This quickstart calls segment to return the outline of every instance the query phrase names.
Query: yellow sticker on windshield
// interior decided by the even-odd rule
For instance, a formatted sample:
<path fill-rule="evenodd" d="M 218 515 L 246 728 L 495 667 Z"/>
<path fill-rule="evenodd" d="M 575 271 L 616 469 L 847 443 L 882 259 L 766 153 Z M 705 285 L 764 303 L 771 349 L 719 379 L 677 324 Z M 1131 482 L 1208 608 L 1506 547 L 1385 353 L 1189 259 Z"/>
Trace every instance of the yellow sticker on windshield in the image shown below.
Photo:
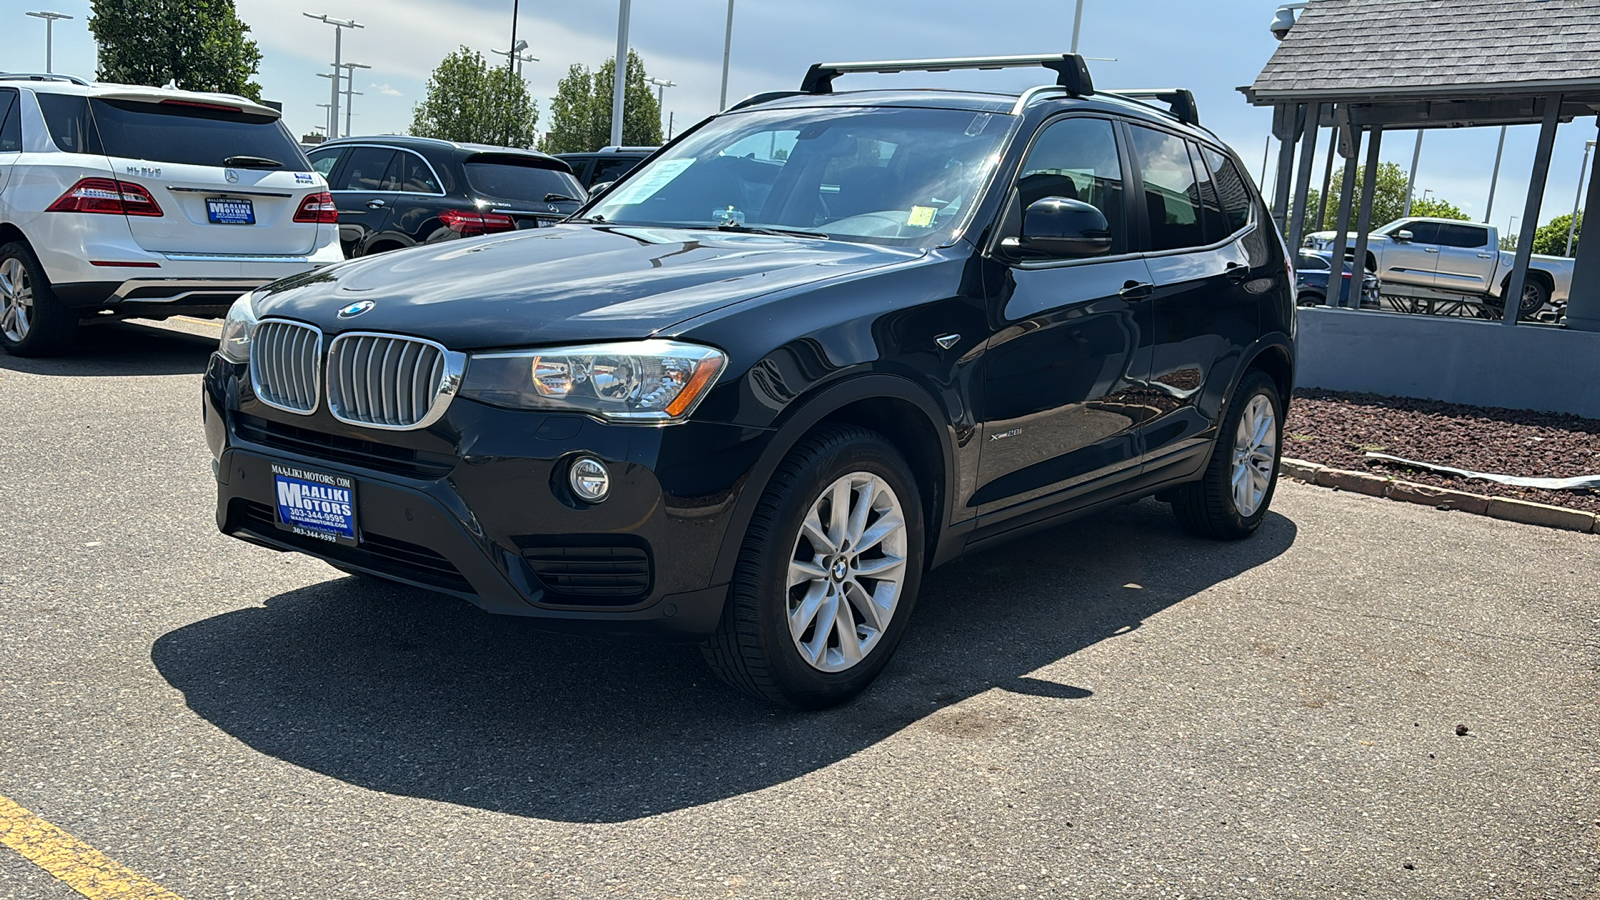
<path fill-rule="evenodd" d="M 907 225 L 911 227 L 926 227 L 932 224 L 937 211 L 935 207 L 913 206 L 909 214 Z"/>

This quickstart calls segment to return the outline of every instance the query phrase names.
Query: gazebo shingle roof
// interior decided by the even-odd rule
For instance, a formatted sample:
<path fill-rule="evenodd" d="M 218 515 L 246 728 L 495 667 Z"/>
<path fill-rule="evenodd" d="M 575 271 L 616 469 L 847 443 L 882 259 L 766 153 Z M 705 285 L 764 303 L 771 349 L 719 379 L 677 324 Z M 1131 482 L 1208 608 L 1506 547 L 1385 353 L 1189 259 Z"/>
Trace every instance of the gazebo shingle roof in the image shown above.
<path fill-rule="evenodd" d="M 1332 95 L 1404 95 L 1413 89 L 1425 95 L 1521 92 L 1558 84 L 1600 87 L 1600 0 L 1318 0 L 1307 7 L 1250 89 L 1258 101 Z"/>

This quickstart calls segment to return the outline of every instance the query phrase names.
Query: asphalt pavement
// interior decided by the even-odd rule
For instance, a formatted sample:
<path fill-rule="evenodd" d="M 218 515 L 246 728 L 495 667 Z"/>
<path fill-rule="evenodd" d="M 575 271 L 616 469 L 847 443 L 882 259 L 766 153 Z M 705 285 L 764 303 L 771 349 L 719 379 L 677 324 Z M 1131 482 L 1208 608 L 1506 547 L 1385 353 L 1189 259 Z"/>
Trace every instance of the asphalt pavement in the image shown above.
<path fill-rule="evenodd" d="M 73 358 L 0 361 L 0 793 L 181 898 L 876 897 L 1466 897 L 1600 897 L 1600 588 L 1600 539 L 1284 483 L 1264 527 L 1250 541 L 1218 545 L 1184 536 L 1165 507 L 1146 500 L 939 569 L 927 581 L 905 643 L 879 683 L 853 705 L 820 714 L 780 711 L 732 693 L 707 672 L 694 647 L 554 636 L 439 595 L 349 577 L 313 560 L 248 546 L 215 533 L 213 485 L 199 423 L 199 384 L 214 326 L 189 326 L 200 338 L 130 324 L 97 329 Z M 0 845 L 0 898 L 78 897 L 43 869 Z"/>

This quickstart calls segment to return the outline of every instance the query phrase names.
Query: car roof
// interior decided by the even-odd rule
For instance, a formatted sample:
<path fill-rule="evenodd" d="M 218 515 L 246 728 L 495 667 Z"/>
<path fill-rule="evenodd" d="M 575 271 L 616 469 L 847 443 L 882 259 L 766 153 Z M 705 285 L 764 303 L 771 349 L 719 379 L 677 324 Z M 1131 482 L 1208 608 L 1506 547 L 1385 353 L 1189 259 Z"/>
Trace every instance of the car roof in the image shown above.
<path fill-rule="evenodd" d="M 318 145 L 318 149 L 353 144 L 380 144 L 416 150 L 428 149 L 435 150 L 458 151 L 465 155 L 487 153 L 558 162 L 557 157 L 534 150 L 477 143 L 460 142 L 409 135 L 358 135 L 326 141 Z"/>
<path fill-rule="evenodd" d="M 192 91 L 170 88 L 102 82 L 91 83 L 67 76 L 0 73 L 0 85 L 24 86 L 33 92 L 80 96 L 102 99 L 118 99 L 145 102 L 178 101 L 227 105 L 252 114 L 281 118 L 279 111 L 244 97 L 225 93 Z"/>
<path fill-rule="evenodd" d="M 754 96 L 730 108 L 729 112 L 753 109 L 788 109 L 842 107 L 880 107 L 933 108 L 1012 115 L 1046 102 L 1055 110 L 1074 108 L 1112 112 L 1129 119 L 1137 119 L 1177 129 L 1220 146 L 1226 146 L 1216 135 L 1203 127 L 1187 124 L 1160 107 L 1118 95 L 1113 91 L 1099 91 L 1087 96 L 1075 97 L 1054 86 L 1043 86 L 1020 92 L 996 92 L 942 89 L 906 89 L 847 91 L 819 94 L 799 92 L 785 92 Z"/>

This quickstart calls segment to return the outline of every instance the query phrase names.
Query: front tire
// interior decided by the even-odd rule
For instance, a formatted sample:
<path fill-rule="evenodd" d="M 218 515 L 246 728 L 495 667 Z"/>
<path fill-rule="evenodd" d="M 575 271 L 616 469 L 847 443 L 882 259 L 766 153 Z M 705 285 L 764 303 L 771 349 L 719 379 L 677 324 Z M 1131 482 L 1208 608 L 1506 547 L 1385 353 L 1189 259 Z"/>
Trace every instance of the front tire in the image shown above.
<path fill-rule="evenodd" d="M 41 357 L 59 355 L 70 350 L 74 343 L 79 322 L 77 314 L 59 302 L 41 265 L 29 247 L 20 241 L 0 245 L 0 346 L 12 355 L 22 357 Z"/>
<path fill-rule="evenodd" d="M 803 438 L 777 468 L 748 526 L 719 629 L 701 648 L 706 661 L 723 680 L 754 697 L 797 708 L 820 709 L 846 702 L 864 690 L 884 668 L 903 634 L 919 589 L 923 563 L 924 532 L 919 493 L 903 456 L 879 434 L 858 426 L 828 425 Z"/>
<path fill-rule="evenodd" d="M 1277 484 L 1283 422 L 1283 403 L 1274 381 L 1261 370 L 1246 374 L 1230 402 L 1203 479 L 1178 489 L 1172 506 L 1181 524 L 1194 535 L 1221 540 L 1237 540 L 1251 535 L 1264 519 Z"/>

